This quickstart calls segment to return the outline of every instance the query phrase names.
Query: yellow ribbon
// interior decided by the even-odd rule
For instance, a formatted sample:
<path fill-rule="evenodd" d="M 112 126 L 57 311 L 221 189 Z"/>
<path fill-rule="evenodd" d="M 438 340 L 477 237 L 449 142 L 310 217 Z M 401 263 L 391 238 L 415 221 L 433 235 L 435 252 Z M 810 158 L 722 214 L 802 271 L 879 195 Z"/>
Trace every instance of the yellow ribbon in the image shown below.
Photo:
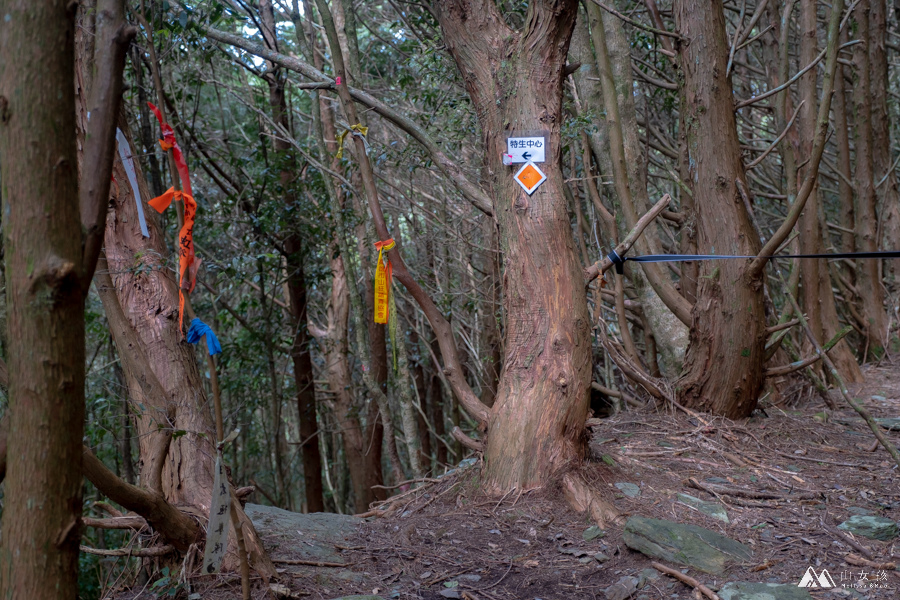
<path fill-rule="evenodd" d="M 390 292 L 390 288 L 392 276 L 392 266 L 389 259 L 385 261 L 384 253 L 395 247 L 395 242 L 392 238 L 387 240 L 376 242 L 375 246 L 379 251 L 377 260 L 374 287 L 374 323 L 388 324 L 390 312 L 389 306 Z"/>
<path fill-rule="evenodd" d="M 338 136 L 339 148 L 335 156 L 338 159 L 342 158 L 344 142 L 347 135 L 356 132 L 365 137 L 368 131 L 368 127 L 365 127 L 358 123 L 343 131 Z"/>

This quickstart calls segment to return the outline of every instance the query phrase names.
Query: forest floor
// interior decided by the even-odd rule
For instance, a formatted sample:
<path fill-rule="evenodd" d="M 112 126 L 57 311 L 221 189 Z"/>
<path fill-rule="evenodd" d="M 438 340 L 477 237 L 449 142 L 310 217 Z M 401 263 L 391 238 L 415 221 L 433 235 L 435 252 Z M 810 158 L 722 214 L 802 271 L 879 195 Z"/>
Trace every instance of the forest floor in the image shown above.
<path fill-rule="evenodd" d="M 843 532 L 836 526 L 858 513 L 900 520 L 900 492 L 897 469 L 883 447 L 870 452 L 874 436 L 857 414 L 835 394 L 838 409 L 825 415 L 825 402 L 814 394 L 795 406 L 768 407 L 741 423 L 703 417 L 703 421 L 681 413 L 630 411 L 605 419 L 592 428 L 591 452 L 597 459 L 582 470 L 622 514 L 622 520 L 598 532 L 587 515 L 576 513 L 565 500 L 560 485 L 495 499 L 478 494 L 479 465 L 461 469 L 405 496 L 386 517 L 345 522 L 336 539 L 297 530 L 294 540 L 257 525 L 282 577 L 279 597 L 329 600 L 349 596 L 434 600 L 459 597 L 465 600 L 602 598 L 691 599 L 699 592 L 667 575 L 649 569 L 652 558 L 628 548 L 623 540 L 623 522 L 632 515 L 701 526 L 748 545 L 752 557 L 731 564 L 723 574 L 711 575 L 668 560 L 659 562 L 688 574 L 715 591 L 732 581 L 789 584 L 772 595 L 737 595 L 724 588 L 722 599 L 780 600 L 790 598 L 900 598 L 900 574 L 888 564 L 873 569 L 871 563 L 893 563 L 899 557 L 898 539 L 886 543 Z M 867 371 L 867 382 L 852 390 L 877 418 L 900 418 L 900 369 L 887 365 Z M 829 570 L 836 588 L 803 590 L 796 586 L 809 567 Z M 722 504 L 728 523 L 683 504 L 678 493 Z M 227 578 L 202 594 L 202 598 L 239 598 L 239 580 Z M 325 560 L 309 549 L 324 543 L 338 567 L 291 566 L 288 560 Z M 639 589 L 628 596 L 616 595 L 611 586 L 632 575 Z M 272 597 L 260 584 L 253 598 Z M 887 433 L 896 445 L 900 440 L 898 431 Z"/>

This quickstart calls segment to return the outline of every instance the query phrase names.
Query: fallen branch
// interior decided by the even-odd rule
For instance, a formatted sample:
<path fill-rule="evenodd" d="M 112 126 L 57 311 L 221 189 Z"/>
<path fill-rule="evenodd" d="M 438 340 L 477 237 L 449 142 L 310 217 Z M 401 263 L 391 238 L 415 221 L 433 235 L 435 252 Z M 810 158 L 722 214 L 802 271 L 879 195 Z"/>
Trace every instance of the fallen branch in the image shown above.
<path fill-rule="evenodd" d="M 650 563 L 653 568 L 678 580 L 685 584 L 690 586 L 697 590 L 711 600 L 720 600 L 718 595 L 697 580 L 675 569 L 665 566 L 660 563 L 654 561 Z"/>
<path fill-rule="evenodd" d="M 779 331 L 790 328 L 800 323 L 799 319 L 795 319 L 770 327 L 766 328 L 766 335 L 768 336 Z"/>
<path fill-rule="evenodd" d="M 175 552 L 175 548 L 171 545 L 167 545 L 155 547 L 132 549 L 128 548 L 114 549 L 99 549 L 81 545 L 79 550 L 85 553 L 103 556 L 118 557 L 154 557 L 163 556 Z"/>
<path fill-rule="evenodd" d="M 707 483 L 702 483 L 692 477 L 687 480 L 692 487 L 711 493 L 720 494 L 726 494 L 732 496 L 739 496 L 756 499 L 816 499 L 820 497 L 820 494 L 807 492 L 785 494 L 769 491 L 750 490 L 717 484 Z"/>
<path fill-rule="evenodd" d="M 628 404 L 637 408 L 641 408 L 645 407 L 645 404 L 637 400 L 626 393 L 608 388 L 596 382 L 592 382 L 591 385 L 592 389 L 596 390 L 603 394 L 614 398 L 618 398 L 624 400 Z"/>
<path fill-rule="evenodd" d="M 822 359 L 825 353 L 829 352 L 839 342 L 853 329 L 851 326 L 845 326 L 822 348 L 823 354 L 817 354 L 784 366 L 770 368 L 765 370 L 765 376 L 770 377 L 786 375 L 802 369 L 809 366 Z"/>
<path fill-rule="evenodd" d="M 351 564 L 329 562 L 297 559 L 279 559 L 273 558 L 272 562 L 280 564 L 322 567 L 343 568 L 351 566 Z"/>
<path fill-rule="evenodd" d="M 878 562 L 864 558 L 855 554 L 849 553 L 844 558 L 845 562 L 851 565 L 869 567 L 882 570 L 896 570 L 896 563 L 892 562 Z"/>
<path fill-rule="evenodd" d="M 820 518 L 820 524 L 822 528 L 843 542 L 854 548 L 869 560 L 874 559 L 872 552 L 867 548 L 858 542 L 851 536 L 832 526 L 827 523 L 823 514 Z"/>
<path fill-rule="evenodd" d="M 416 478 L 402 481 L 396 484 L 388 486 L 384 485 L 374 485 L 370 487 L 377 489 L 386 489 L 384 490 L 394 489 L 413 483 L 436 483 L 442 480 L 438 478 L 433 478 L 424 477 L 420 478 Z"/>

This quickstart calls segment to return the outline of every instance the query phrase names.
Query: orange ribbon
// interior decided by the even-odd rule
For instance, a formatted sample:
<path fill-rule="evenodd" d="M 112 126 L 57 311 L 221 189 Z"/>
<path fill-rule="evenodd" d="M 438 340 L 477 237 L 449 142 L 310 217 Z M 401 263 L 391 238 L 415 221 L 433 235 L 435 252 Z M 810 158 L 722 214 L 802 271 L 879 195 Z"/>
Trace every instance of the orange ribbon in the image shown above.
<path fill-rule="evenodd" d="M 184 295 L 185 291 L 192 292 L 196 283 L 196 276 L 200 263 L 195 257 L 193 238 L 193 229 L 195 221 L 197 205 L 193 197 L 189 174 L 185 158 L 178 144 L 171 126 L 163 120 L 161 112 L 156 106 L 148 102 L 149 107 L 154 113 L 160 123 L 164 138 L 159 143 L 164 150 L 172 149 L 177 170 L 181 180 L 183 191 L 170 188 L 164 194 L 149 201 L 150 206 L 161 213 L 168 208 L 173 200 L 184 202 L 184 219 L 182 227 L 179 233 L 179 331 L 183 331 Z M 188 279 L 184 280 L 187 272 Z"/>
<path fill-rule="evenodd" d="M 394 239 L 390 238 L 388 240 L 380 241 L 375 243 L 375 248 L 379 250 L 376 268 L 374 287 L 374 323 L 387 324 L 389 319 L 389 300 L 390 288 L 392 280 L 392 266 L 389 259 L 384 255 L 386 251 L 393 249 L 396 245 Z"/>

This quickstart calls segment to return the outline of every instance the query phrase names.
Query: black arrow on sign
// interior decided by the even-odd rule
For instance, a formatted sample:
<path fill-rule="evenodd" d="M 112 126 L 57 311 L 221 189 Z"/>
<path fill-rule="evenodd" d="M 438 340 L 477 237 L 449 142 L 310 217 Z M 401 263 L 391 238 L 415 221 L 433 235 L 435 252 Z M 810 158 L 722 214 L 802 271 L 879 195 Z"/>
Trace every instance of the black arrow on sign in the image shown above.
<path fill-rule="evenodd" d="M 522 156 L 526 161 L 531 159 L 531 154 L 527 152 L 524 152 Z"/>

